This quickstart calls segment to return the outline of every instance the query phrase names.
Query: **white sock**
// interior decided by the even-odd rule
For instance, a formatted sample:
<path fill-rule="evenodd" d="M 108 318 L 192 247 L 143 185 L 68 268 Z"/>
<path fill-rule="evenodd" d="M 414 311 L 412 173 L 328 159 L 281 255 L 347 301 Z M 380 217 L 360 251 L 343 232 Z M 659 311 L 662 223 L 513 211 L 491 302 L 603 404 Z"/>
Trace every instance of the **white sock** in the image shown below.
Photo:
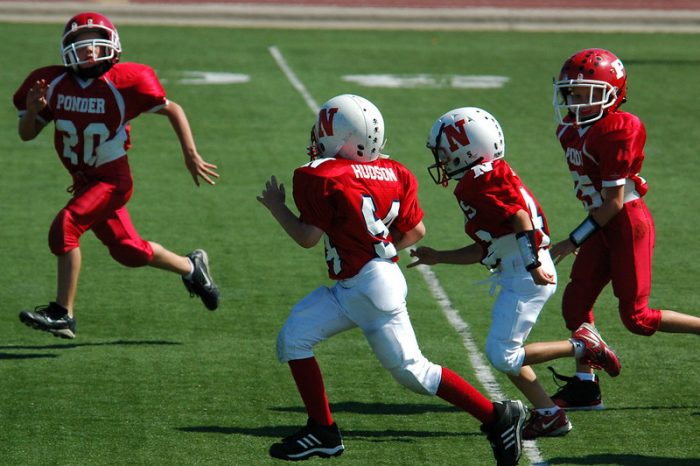
<path fill-rule="evenodd" d="M 584 381 L 595 381 L 595 375 L 594 373 L 582 372 L 576 372 L 575 376 L 581 380 Z"/>
<path fill-rule="evenodd" d="M 574 349 L 575 355 L 574 355 L 576 359 L 578 359 L 582 357 L 584 353 L 585 349 L 585 347 L 584 343 L 580 340 L 575 339 L 571 338 L 569 340 L 572 345 Z"/>
<path fill-rule="evenodd" d="M 546 416 L 551 416 L 555 414 L 562 409 L 558 406 L 553 406 L 555 407 L 547 408 L 536 408 L 535 410 L 538 414 Z"/>
<path fill-rule="evenodd" d="M 186 275 L 183 277 L 188 280 L 189 280 L 192 278 L 195 268 L 195 266 L 193 262 L 189 257 L 188 259 L 188 263 L 189 261 L 191 269 L 190 272 Z"/>

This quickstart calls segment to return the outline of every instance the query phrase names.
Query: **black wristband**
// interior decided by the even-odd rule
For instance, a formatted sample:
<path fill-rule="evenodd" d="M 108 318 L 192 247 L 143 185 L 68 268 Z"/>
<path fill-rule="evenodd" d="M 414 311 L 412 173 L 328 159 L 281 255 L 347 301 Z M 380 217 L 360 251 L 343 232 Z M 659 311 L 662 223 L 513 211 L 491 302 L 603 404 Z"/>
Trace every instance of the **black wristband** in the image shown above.
<path fill-rule="evenodd" d="M 569 240 L 577 247 L 581 246 L 587 239 L 601 228 L 590 214 L 580 225 L 571 232 L 569 236 Z"/>
<path fill-rule="evenodd" d="M 523 261 L 526 270 L 530 271 L 541 266 L 541 264 L 538 258 L 538 248 L 536 247 L 535 230 L 526 230 L 516 234 L 516 239 Z"/>

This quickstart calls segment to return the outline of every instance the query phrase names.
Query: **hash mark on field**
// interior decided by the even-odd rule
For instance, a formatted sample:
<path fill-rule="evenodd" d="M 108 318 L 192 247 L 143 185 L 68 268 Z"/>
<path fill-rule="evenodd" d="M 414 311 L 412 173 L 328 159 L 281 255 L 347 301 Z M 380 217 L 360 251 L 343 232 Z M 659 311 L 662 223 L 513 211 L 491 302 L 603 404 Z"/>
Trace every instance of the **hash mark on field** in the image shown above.
<path fill-rule="evenodd" d="M 463 344 L 467 350 L 471 363 L 475 369 L 476 377 L 486 390 L 489 397 L 496 400 L 505 399 L 504 395 L 490 368 L 486 363 L 473 338 L 468 324 L 462 320 L 458 313 L 453 307 L 446 293 L 432 270 L 424 265 L 416 267 L 427 283 L 431 293 L 440 306 L 443 313 L 457 333 L 462 337 Z M 282 71 L 295 89 L 301 94 L 310 110 L 315 114 L 319 112 L 319 106 L 310 94 L 304 85 L 289 66 L 279 50 L 275 45 L 267 48 Z M 533 466 L 548 466 L 537 446 L 536 441 L 523 441 L 523 450 Z"/>

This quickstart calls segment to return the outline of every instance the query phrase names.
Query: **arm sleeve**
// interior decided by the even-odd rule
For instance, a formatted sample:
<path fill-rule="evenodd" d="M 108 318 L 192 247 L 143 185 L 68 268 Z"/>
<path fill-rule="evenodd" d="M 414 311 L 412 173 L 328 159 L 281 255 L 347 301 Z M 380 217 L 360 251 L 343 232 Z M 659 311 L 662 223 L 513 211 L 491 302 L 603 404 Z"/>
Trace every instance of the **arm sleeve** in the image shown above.
<path fill-rule="evenodd" d="M 153 69 L 145 65 L 135 64 L 129 64 L 132 65 L 125 74 L 125 78 L 128 82 L 124 88 L 124 92 L 127 103 L 127 112 L 126 119 L 131 120 L 142 113 L 155 112 L 167 104 L 166 94 Z"/>
<path fill-rule="evenodd" d="M 590 151 L 599 154 L 602 187 L 622 185 L 629 176 L 636 175 L 635 171 L 638 167 L 638 161 L 643 155 L 643 149 L 646 138 L 644 127 L 638 119 L 628 119 L 610 128 L 604 128 L 596 138 L 590 138 L 595 142 Z"/>
<path fill-rule="evenodd" d="M 296 206 L 300 213 L 300 220 L 305 223 L 316 226 L 326 232 L 331 224 L 333 211 L 329 203 L 327 184 L 328 180 L 324 177 L 313 176 L 306 172 L 303 168 L 299 168 L 294 172 L 293 181 L 293 195 Z"/>

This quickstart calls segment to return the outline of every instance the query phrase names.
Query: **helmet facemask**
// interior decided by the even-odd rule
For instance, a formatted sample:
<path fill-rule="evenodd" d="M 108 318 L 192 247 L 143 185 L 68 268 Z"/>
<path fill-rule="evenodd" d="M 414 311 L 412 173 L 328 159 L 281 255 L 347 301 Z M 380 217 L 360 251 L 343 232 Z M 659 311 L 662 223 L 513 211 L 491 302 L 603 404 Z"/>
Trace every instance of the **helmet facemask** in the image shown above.
<path fill-rule="evenodd" d="M 578 126 L 590 124 L 601 119 L 608 113 L 614 111 L 626 101 L 626 72 L 622 61 L 611 52 L 604 49 L 592 48 L 582 50 L 575 53 L 565 61 L 559 74 L 559 78 L 554 80 L 554 94 L 552 102 L 554 107 L 556 121 L 565 126 Z"/>
<path fill-rule="evenodd" d="M 119 61 L 121 47 L 117 31 L 107 18 L 97 13 L 82 13 L 72 18 L 66 25 L 61 42 L 61 52 L 63 64 L 74 73 L 83 78 L 95 78 L 103 74 Z M 81 59 L 81 55 L 88 55 L 82 52 L 90 47 L 94 52 L 93 57 Z M 101 36 L 81 39 L 82 34 L 90 32 Z"/>
<path fill-rule="evenodd" d="M 553 101 L 553 105 L 555 109 L 555 116 L 559 124 L 567 126 L 579 126 L 592 123 L 600 119 L 606 114 L 607 110 L 615 104 L 617 99 L 617 88 L 604 81 L 578 79 L 576 80 L 567 80 L 555 82 L 555 91 Z M 578 90 L 583 90 L 588 96 L 587 102 L 573 103 L 571 95 Z"/>

